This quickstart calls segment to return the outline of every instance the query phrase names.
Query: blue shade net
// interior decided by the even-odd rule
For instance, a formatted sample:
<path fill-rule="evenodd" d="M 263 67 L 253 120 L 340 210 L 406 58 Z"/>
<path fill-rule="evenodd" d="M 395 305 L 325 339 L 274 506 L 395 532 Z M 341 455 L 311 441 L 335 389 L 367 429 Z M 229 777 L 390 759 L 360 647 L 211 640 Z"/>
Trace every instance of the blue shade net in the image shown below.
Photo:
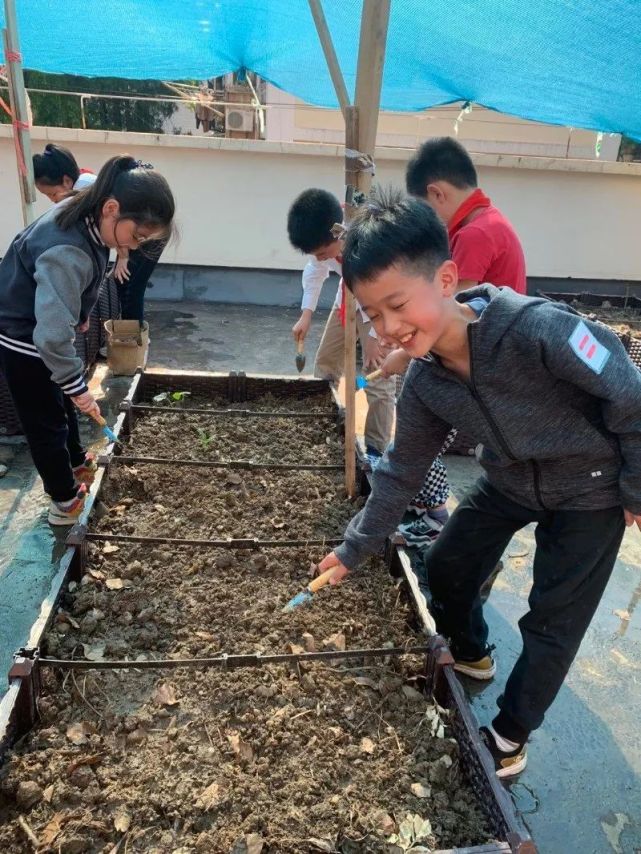
<path fill-rule="evenodd" d="M 392 0 L 381 108 L 408 112 L 464 100 L 528 119 L 605 132 L 621 132 L 641 140 L 641 8 L 636 0 Z M 170 80 L 205 79 L 245 68 L 309 103 L 333 108 L 338 104 L 306 0 L 17 0 L 21 46 L 26 68 L 82 75 Z M 361 0 L 324 0 L 323 5 L 349 93 L 354 91 L 361 9 Z"/>

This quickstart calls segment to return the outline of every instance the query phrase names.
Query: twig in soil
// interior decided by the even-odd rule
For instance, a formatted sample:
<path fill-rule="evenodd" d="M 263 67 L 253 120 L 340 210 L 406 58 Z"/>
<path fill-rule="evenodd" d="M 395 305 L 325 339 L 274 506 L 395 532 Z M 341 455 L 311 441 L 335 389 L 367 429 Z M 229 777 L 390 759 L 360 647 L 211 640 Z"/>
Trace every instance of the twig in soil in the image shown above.
<path fill-rule="evenodd" d="M 290 722 L 294 721 L 296 719 L 311 713 L 315 710 L 311 709 L 306 709 L 289 718 Z"/>
<path fill-rule="evenodd" d="M 101 720 L 104 719 L 102 715 L 87 699 L 83 692 L 81 692 L 79 688 L 73 671 L 69 671 L 71 674 L 72 681 L 76 692 L 80 698 L 95 715 Z M 83 687 L 86 687 L 86 677 L 84 682 Z"/>
<path fill-rule="evenodd" d="M 207 727 L 206 723 L 203 722 L 204 729 L 205 731 L 212 749 L 214 749 L 214 746 L 213 741 Z"/>
<path fill-rule="evenodd" d="M 40 843 L 37 837 L 31 828 L 27 821 L 23 816 L 18 816 L 18 823 L 27 838 L 36 852 L 40 847 Z"/>

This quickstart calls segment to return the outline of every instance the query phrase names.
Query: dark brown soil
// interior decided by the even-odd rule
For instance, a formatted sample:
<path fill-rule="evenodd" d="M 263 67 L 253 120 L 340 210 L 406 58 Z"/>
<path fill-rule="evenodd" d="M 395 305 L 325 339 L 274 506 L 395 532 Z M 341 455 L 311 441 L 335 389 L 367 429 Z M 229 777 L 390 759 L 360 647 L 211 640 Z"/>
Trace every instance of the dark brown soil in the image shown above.
<path fill-rule="evenodd" d="M 47 669 L 40 704 L 42 723 L 9 759 L 0 775 L 0 851 L 30 851 L 16 820 L 25 816 L 36 837 L 60 852 L 112 852 L 114 847 L 153 854 L 263 851 L 284 854 L 319 851 L 394 852 L 393 836 L 411 824 L 424 827 L 420 841 L 431 849 L 485 842 L 490 836 L 479 805 L 460 772 L 457 745 L 448 735 L 447 714 L 428 703 L 420 690 L 421 658 L 410 657 L 233 670 L 91 672 L 62 678 Z M 419 643 L 408 624 L 410 614 L 380 561 L 372 561 L 340 587 L 320 592 L 312 604 L 282 615 L 282 604 L 306 584 L 309 550 L 192 550 L 91 544 L 87 574 L 67 592 L 44 652 L 57 657 L 130 658 L 205 656 L 221 652 L 268 652 L 341 647 L 352 648 Z M 112 589 L 116 579 L 125 579 L 121 589 Z"/>
<path fill-rule="evenodd" d="M 380 561 L 372 561 L 353 575 L 349 584 L 319 591 L 313 605 L 282 614 L 282 607 L 309 583 L 310 558 L 320 559 L 321 550 L 268 548 L 259 550 L 197 549 L 110 543 L 106 545 L 91 543 L 88 570 L 81 585 L 64 601 L 63 610 L 73 621 L 61 618 L 48 636 L 47 652 L 58 657 L 73 657 L 85 642 L 97 650 L 103 644 L 105 658 L 165 657 L 172 655 L 205 657 L 220 653 L 287 652 L 289 644 L 301 645 L 304 632 L 311 634 L 319 651 L 330 633 L 342 632 L 348 649 L 414 643 L 418 642 L 408 624 L 410 614 Z"/>
<path fill-rule="evenodd" d="M 182 401 L 167 401 L 157 402 L 150 398 L 144 401 L 148 404 L 153 404 L 163 409 L 167 407 L 185 409 L 196 408 L 235 409 L 258 411 L 318 412 L 333 413 L 337 410 L 331 392 L 321 394 L 280 396 L 271 394 L 259 395 L 248 395 L 249 400 L 231 403 L 226 395 L 217 395 L 187 394 Z M 178 388 L 173 391 L 182 391 Z"/>
<path fill-rule="evenodd" d="M 344 497 L 343 472 L 287 471 L 283 472 L 206 469 L 141 464 L 136 467 L 115 466 L 101 496 L 110 511 L 95 527 L 100 532 L 209 539 L 229 538 L 294 539 L 340 537 L 348 521 L 362 502 L 353 503 Z"/>
<path fill-rule="evenodd" d="M 68 586 L 42 652 L 59 658 L 130 659 L 133 667 L 121 671 L 65 672 L 44 668 L 39 725 L 11 752 L 0 771 L 0 853 L 15 854 L 36 850 L 48 854 L 303 854 L 322 851 L 349 854 L 402 854 L 489 842 L 490 832 L 477 799 L 461 773 L 457 744 L 450 736 L 448 713 L 435 707 L 421 691 L 424 660 L 419 655 L 232 669 L 149 671 L 135 665 L 147 660 L 261 652 L 270 653 L 417 644 L 410 612 L 380 560 L 372 560 L 339 587 L 322 589 L 311 603 L 285 615 L 282 606 L 308 583 L 310 562 L 323 556 L 325 548 L 209 549 L 111 542 L 89 543 L 84 577 Z M 360 504 L 345 499 L 341 473 L 246 471 L 141 465 L 135 467 L 113 466 L 93 526 L 102 532 L 175 537 L 288 539 L 339 536 Z M 173 432 L 160 414 L 137 434 L 154 455 L 193 439 Z M 255 436 L 246 443 L 251 460 L 257 447 L 282 457 L 285 447 Z M 310 454 L 314 435 L 306 435 L 300 448 Z M 225 453 L 225 440 L 216 436 L 216 453 Z M 154 443 L 153 429 L 165 437 Z M 237 427 L 225 425 L 227 438 Z"/>
<path fill-rule="evenodd" d="M 344 451 L 340 434 L 331 417 L 320 416 L 317 420 L 277 418 L 221 418 L 184 412 L 180 415 L 173 413 L 152 414 L 136 421 L 132 435 L 123 452 L 131 455 L 214 461 L 245 460 L 262 463 L 313 464 L 342 464 Z"/>

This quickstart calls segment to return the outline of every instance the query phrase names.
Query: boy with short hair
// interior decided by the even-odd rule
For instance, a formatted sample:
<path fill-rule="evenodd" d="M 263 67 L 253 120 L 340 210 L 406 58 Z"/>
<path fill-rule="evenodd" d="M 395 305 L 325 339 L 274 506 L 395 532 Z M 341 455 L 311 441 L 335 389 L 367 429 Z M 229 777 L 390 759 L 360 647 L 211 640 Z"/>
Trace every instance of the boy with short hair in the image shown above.
<path fill-rule="evenodd" d="M 519 622 L 524 648 L 508 679 L 497 716 L 482 732 L 501 778 L 516 775 L 526 766 L 526 744 L 560 689 L 610 577 L 626 524 L 641 526 L 641 377 L 614 333 L 579 316 L 570 307 L 485 284 L 458 294 L 457 270 L 450 258 L 446 230 L 432 209 L 417 199 L 394 198 L 367 205 L 348 229 L 343 255 L 343 277 L 370 316 L 378 334 L 396 342 L 413 358 L 397 408 L 396 438 L 375 472 L 369 501 L 347 528 L 343 544 L 321 562 L 319 571 L 337 566 L 332 583 L 337 583 L 369 554 L 377 552 L 396 525 L 453 423 L 482 443 L 483 476 L 460 503 L 426 557 L 425 570 L 438 630 L 450 639 L 456 669 L 480 680 L 491 678 L 495 673 L 479 591 L 516 531 L 533 522 L 537 524 L 530 611 Z"/>
<path fill-rule="evenodd" d="M 309 189 L 300 194 L 290 207 L 287 224 L 289 239 L 293 246 L 302 252 L 313 256 L 305 266 L 302 276 L 303 297 L 301 305 L 302 315 L 291 331 L 296 342 L 304 340 L 309 330 L 323 284 L 332 272 L 342 276 L 341 265 L 342 239 L 334 236 L 332 227 L 343 220 L 343 211 L 339 201 L 333 194 L 321 189 Z M 368 408 L 365 425 L 365 440 L 368 457 L 374 465 L 387 447 L 392 434 L 395 404 L 395 381 L 390 378 L 381 378 L 368 384 L 366 391 Z M 334 304 L 324 330 L 315 361 L 315 376 L 337 382 L 344 373 L 344 327 L 341 309 L 343 289 L 339 286 Z M 373 371 L 378 368 L 384 356 L 375 332 L 366 313 L 357 305 L 356 320 L 357 332 L 361 343 L 364 369 Z"/>
<path fill-rule="evenodd" d="M 422 144 L 408 164 L 406 171 L 406 185 L 408 193 L 424 200 L 434 209 L 447 226 L 452 257 L 458 268 L 459 290 L 464 290 L 477 284 L 484 283 L 510 287 L 519 293 L 526 294 L 527 290 L 524 254 L 518 237 L 510 222 L 492 203 L 479 187 L 476 170 L 469 154 L 457 140 L 449 137 L 431 139 Z"/>

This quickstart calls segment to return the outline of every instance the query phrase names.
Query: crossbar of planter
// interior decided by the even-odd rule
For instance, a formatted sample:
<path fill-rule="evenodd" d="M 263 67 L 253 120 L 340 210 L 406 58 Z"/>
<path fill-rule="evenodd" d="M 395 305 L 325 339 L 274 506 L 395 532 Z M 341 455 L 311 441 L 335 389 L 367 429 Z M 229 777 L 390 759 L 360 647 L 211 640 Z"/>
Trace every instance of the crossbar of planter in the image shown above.
<path fill-rule="evenodd" d="M 232 460 L 224 462 L 220 461 L 196 460 L 124 455 L 120 454 L 115 454 L 108 459 L 112 463 L 119 463 L 127 465 L 148 464 L 175 466 L 248 470 L 336 471 L 343 471 L 344 464 L 312 464 L 260 463 L 247 460 Z"/>
<path fill-rule="evenodd" d="M 162 407 L 144 404 L 130 404 L 122 402 L 120 406 L 120 411 L 126 411 L 131 410 L 152 412 L 156 414 L 183 415 L 206 415 L 214 417 L 261 418 L 282 418 L 308 420 L 321 418 L 334 421 L 337 417 L 337 412 L 328 412 L 324 411 L 306 412 L 279 410 L 275 411 L 271 410 L 265 411 L 242 409 L 219 409 L 167 407 Z"/>
<path fill-rule="evenodd" d="M 432 650 L 430 645 L 369 648 L 344 650 L 329 650 L 317 652 L 270 654 L 223 654 L 213 657 L 178 659 L 164 659 L 137 661 L 129 660 L 108 660 L 96 661 L 73 659 L 38 658 L 39 666 L 66 670 L 110 670 L 133 669 L 149 670 L 186 668 L 195 669 L 221 668 L 225 670 L 245 667 L 322 662 L 358 658 L 374 658 L 397 657 L 407 655 L 426 655 Z"/>
<path fill-rule="evenodd" d="M 215 540 L 176 538 L 160 536 L 156 537 L 110 533 L 99 533 L 89 532 L 84 525 L 76 524 L 71 530 L 66 541 L 67 546 L 78 546 L 87 541 L 150 544 L 164 544 L 178 546 L 189 546 L 236 549 L 254 549 L 264 547 L 295 547 L 318 546 L 332 546 L 342 544 L 343 538 L 326 538 L 261 540 L 253 538 L 231 538 Z"/>

